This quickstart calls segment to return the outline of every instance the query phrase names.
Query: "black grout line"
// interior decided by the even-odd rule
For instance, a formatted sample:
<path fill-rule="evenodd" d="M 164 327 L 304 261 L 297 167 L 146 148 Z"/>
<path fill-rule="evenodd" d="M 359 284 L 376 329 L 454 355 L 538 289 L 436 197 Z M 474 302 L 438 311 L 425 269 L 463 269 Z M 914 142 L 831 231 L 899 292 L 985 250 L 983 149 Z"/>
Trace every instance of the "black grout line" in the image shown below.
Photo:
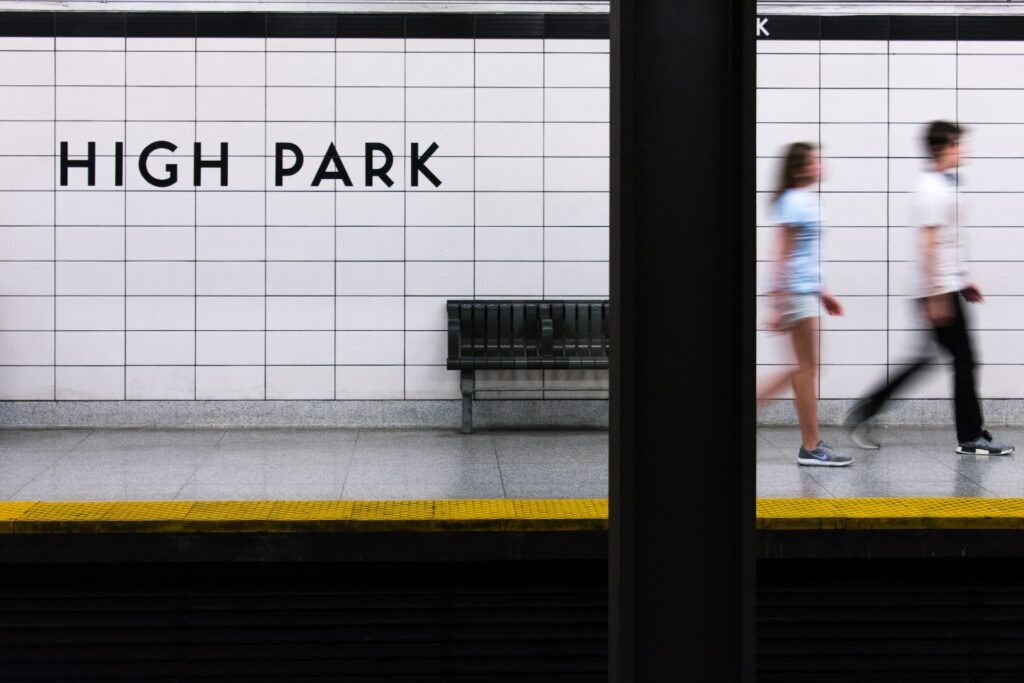
<path fill-rule="evenodd" d="M 350 263 L 470 263 L 478 262 L 495 263 L 538 263 L 537 259 L 470 259 L 424 259 L 366 260 L 362 259 L 350 260 L 339 260 L 339 262 Z M 114 259 L 66 259 L 58 261 L 65 264 L 78 263 L 141 263 L 164 264 L 196 263 L 193 259 Z M 221 259 L 203 260 L 197 263 L 216 263 L 250 264 L 264 262 L 264 259 L 239 259 L 235 260 Z M 277 264 L 295 264 L 310 263 L 325 264 L 329 262 L 321 259 L 276 259 L 269 262 Z M 50 263 L 51 259 L 0 259 L 0 262 L 13 263 Z M 607 263 L 606 259 L 566 259 L 558 262 L 567 263 Z M 873 262 L 869 260 L 855 259 L 841 262 Z M 180 294 L 177 296 L 190 296 L 187 294 Z M 266 296 L 277 296 L 274 294 L 266 294 Z M 472 226 L 466 226 L 467 231 Z M 1017 264 L 1021 261 L 1011 261 Z"/>
<path fill-rule="evenodd" d="M 477 239 L 477 188 L 477 136 L 478 132 L 477 123 L 477 91 L 475 87 L 477 83 L 477 75 L 476 70 L 477 60 L 474 41 L 473 68 L 473 78 L 474 92 L 472 102 L 472 138 L 473 156 L 472 165 L 473 175 L 472 180 L 473 190 L 473 225 L 472 238 L 473 260 L 471 299 L 476 300 L 477 274 L 477 258 L 478 254 Z"/>
<path fill-rule="evenodd" d="M 55 86 L 67 89 L 103 89 L 120 91 L 125 89 L 152 90 L 160 89 L 181 90 L 194 88 L 188 85 L 132 85 L 124 86 L 105 83 L 77 84 Z M 262 89 L 279 90 L 325 90 L 333 87 L 325 85 L 268 85 L 264 86 L 231 84 L 219 85 L 207 84 L 194 87 L 198 89 L 239 89 L 258 90 Z M 422 90 L 444 90 L 469 91 L 477 89 L 473 86 L 443 85 L 410 85 L 406 88 L 413 91 Z M 560 86 L 549 86 L 552 91 L 577 91 L 584 90 L 606 93 L 610 90 L 609 86 Z M 341 85 L 341 89 L 395 90 L 401 87 L 394 85 Z M 481 86 L 478 90 L 531 90 L 531 86 Z M 49 85 L 30 84 L 22 85 L 0 85 L 0 93 L 4 89 L 16 89 L 20 88 L 39 89 L 53 87 Z M 1000 88 L 978 87 L 970 90 L 1003 90 L 1012 91 L 1016 88 Z M 829 88 L 829 90 L 870 90 L 871 88 Z M 813 89 L 792 87 L 786 88 L 766 87 L 767 90 Z M 952 90 L 952 88 L 920 88 L 924 90 Z"/>
<path fill-rule="evenodd" d="M 406 319 L 407 315 L 408 279 L 407 247 L 408 243 L 408 191 L 409 185 L 403 180 L 402 188 L 403 208 L 403 223 L 402 242 L 403 258 L 402 275 L 403 297 L 403 325 L 402 348 L 403 361 L 402 378 L 402 399 L 406 401 L 408 394 L 407 347 L 405 333 L 407 323 Z M 407 117 L 408 107 L 408 39 L 406 35 L 403 39 L 402 64 L 403 100 L 403 142 L 408 145 L 407 132 L 407 125 L 404 121 Z M 404 33 L 407 34 L 407 19 L 404 19 Z"/>
<path fill-rule="evenodd" d="M 410 194 L 451 196 L 461 194 L 471 196 L 475 190 L 469 189 L 444 190 L 440 189 L 417 189 L 413 190 L 376 190 L 343 192 L 342 194 L 387 194 L 402 191 Z M 478 189 L 474 192 L 485 194 L 610 194 L 607 190 L 590 189 L 580 190 L 542 190 L 538 189 L 520 190 L 482 190 Z M 154 189 L 150 190 L 88 189 L 73 189 L 60 191 L 66 195 L 96 193 L 123 192 L 136 193 L 171 194 L 177 193 L 187 194 L 193 191 L 189 189 L 165 191 Z M 260 189 L 239 190 L 234 188 L 226 190 L 203 190 L 198 193 L 241 194 L 265 193 Z M 54 191 L 49 189 L 0 189 L 0 192 L 21 194 Z M 284 194 L 291 193 L 330 194 L 327 190 L 312 191 L 280 189 L 275 191 Z M 882 190 L 835 190 L 822 193 L 836 192 L 844 194 L 853 193 L 882 193 Z M 1020 194 L 1020 191 L 999 191 L 985 194 Z M 253 224 L 235 227 L 258 227 L 263 224 Z M 448 227 L 450 226 L 416 226 L 414 227 Z M 281 225 L 277 227 L 297 227 L 292 225 Z M 103 226 L 101 222 L 94 226 Z M 209 224 L 214 228 L 218 224 Z M 175 227 L 173 224 L 165 227 Z"/>
<path fill-rule="evenodd" d="M 54 313 L 54 323 L 53 344 L 54 348 L 53 359 L 54 366 L 53 375 L 53 401 L 57 400 L 57 331 L 58 326 L 57 305 L 57 180 L 58 174 L 57 151 L 57 104 L 58 90 L 56 85 L 57 81 L 57 55 L 56 38 L 53 38 L 53 57 L 54 67 L 53 71 L 54 83 L 53 87 L 54 93 L 53 122 L 54 179 L 53 202 L 53 282 L 54 288 L 52 294 Z M 54 33 L 56 36 L 56 14 L 54 14 Z"/>
<path fill-rule="evenodd" d="M 370 327 L 350 328 L 345 328 L 334 330 L 327 328 L 308 328 L 271 328 L 265 332 L 276 334 L 305 334 L 324 335 L 336 332 L 351 333 L 374 333 L 397 332 L 403 331 L 395 328 L 374 328 Z M 135 335 L 158 334 L 185 334 L 195 332 L 207 334 L 226 333 L 240 334 L 262 332 L 251 328 L 202 328 L 194 330 L 190 328 L 172 328 L 149 328 L 132 330 L 128 331 Z M 56 331 L 62 333 L 111 334 L 124 331 L 119 329 L 98 327 L 92 328 L 61 328 Z M 35 334 L 52 333 L 52 329 L 0 329 L 0 336 L 9 335 Z M 433 334 L 447 331 L 440 328 L 427 330 L 410 328 L 406 331 L 411 334 L 428 333 Z M 844 327 L 842 331 L 859 331 Z M 1017 331 L 1010 328 L 1008 331 Z"/>
<path fill-rule="evenodd" d="M 229 298 L 246 299 L 263 299 L 263 294 L 203 294 L 198 297 L 206 299 Z M 406 298 L 435 299 L 456 298 L 463 297 L 465 294 L 448 294 L 438 293 L 418 294 L 408 293 Z M 539 292 L 515 292 L 510 294 L 496 295 L 488 295 L 490 299 L 498 300 L 528 297 L 539 298 Z M 122 295 L 100 294 L 60 294 L 60 298 L 122 298 Z M 400 298 L 402 295 L 360 294 L 343 294 L 340 298 Z M 133 295 L 129 298 L 187 298 L 191 295 L 171 294 L 145 294 Z M 2 298 L 53 298 L 53 294 L 14 294 L 2 295 Z M 602 299 L 604 295 L 588 294 L 558 293 L 558 296 L 564 297 Z M 294 298 L 329 297 L 330 295 L 315 295 L 301 294 L 295 295 L 283 294 L 281 295 L 272 295 L 272 298 Z M 993 297 L 1014 297 L 1023 295 L 1002 295 L 986 294 L 986 298 Z M 878 296 L 876 295 L 860 295 L 864 296 Z M 255 331 L 260 331 L 264 328 L 259 328 Z M 845 293 L 843 296 L 852 296 Z"/>
<path fill-rule="evenodd" d="M 822 133 L 821 129 L 822 123 L 822 57 L 821 42 L 819 39 L 818 43 L 817 66 L 817 102 L 818 106 L 817 127 L 817 139 L 819 147 L 819 153 L 822 149 Z M 819 178 L 817 195 L 818 209 L 818 226 L 819 230 L 818 241 L 818 268 L 819 278 L 821 278 L 822 251 L 821 246 L 823 238 L 822 231 L 823 223 L 821 214 L 822 208 L 822 196 L 820 192 L 822 182 Z M 822 326 L 819 322 L 817 329 L 817 356 L 820 365 L 822 345 Z M 822 390 L 822 374 L 819 370 L 816 374 L 816 385 L 817 396 L 821 396 Z"/>
<path fill-rule="evenodd" d="M 542 42 L 541 101 L 541 149 L 542 155 L 547 154 L 546 141 L 547 113 L 546 84 L 547 52 L 547 41 Z M 547 263 L 546 242 L 546 195 L 541 196 L 541 261 L 542 265 L 541 284 L 542 298 L 547 298 L 546 283 Z M 548 396 L 544 391 L 548 384 L 548 371 L 541 369 L 541 397 Z M 541 162 L 541 189 L 546 191 L 546 157 Z"/>
<path fill-rule="evenodd" d="M 406 365 L 399 363 L 350 363 L 341 367 L 392 367 L 396 368 L 409 367 L 445 367 L 445 363 L 410 363 Z M 123 368 L 124 364 L 102 363 L 59 363 L 58 367 L 73 368 Z M 200 363 L 198 367 L 243 368 L 263 368 L 265 364 L 241 362 L 237 363 Z M 330 363 L 272 363 L 269 367 L 331 367 Z M 186 363 L 132 363 L 130 367 L 194 367 Z M 24 363 L 20 364 L 0 364 L 0 367 L 45 368 L 50 368 L 50 365 Z M 1011 365 L 1009 364 L 987 363 L 982 365 Z M 577 391 L 577 388 L 566 389 L 566 391 Z M 867 365 L 865 364 L 845 364 L 849 365 Z"/>
<path fill-rule="evenodd" d="M 268 203 L 269 199 L 267 184 L 267 157 L 264 155 L 263 190 L 263 264 L 263 355 L 262 359 L 263 371 L 263 400 L 267 400 L 268 396 L 268 359 L 267 355 L 268 341 L 267 329 L 268 325 L 268 225 Z M 264 148 L 266 148 L 268 107 L 269 96 L 269 63 L 268 38 L 264 34 L 263 41 L 263 106 L 264 113 L 263 132 Z M 267 19 L 264 15 L 264 32 L 266 35 Z"/>
<path fill-rule="evenodd" d="M 369 120 L 365 119 L 338 119 L 337 124 L 367 124 L 396 125 L 404 123 L 423 125 L 445 124 L 470 126 L 475 123 L 481 125 L 508 124 L 542 124 L 540 119 L 480 119 L 476 121 L 468 119 L 411 119 L 407 121 L 388 119 Z M 548 125 L 581 125 L 610 127 L 608 120 L 595 120 L 555 119 L 547 122 Z M 173 119 L 139 118 L 126 121 L 135 124 L 190 124 L 194 121 L 183 119 Z M 210 124 L 233 123 L 255 125 L 262 124 L 263 120 L 251 119 L 223 119 L 205 118 L 198 123 Z M 124 123 L 123 119 L 78 119 L 62 118 L 59 123 L 114 124 Z M 267 123 L 283 124 L 302 123 L 317 123 L 328 125 L 335 122 L 321 119 L 268 119 Z M 0 118 L 1 123 L 47 123 L 46 119 L 36 119 Z M 153 153 L 153 158 L 173 156 L 165 153 Z M 97 153 L 97 157 L 112 156 Z M 398 87 L 390 87 L 394 90 L 403 90 Z M 787 122 L 792 124 L 805 122 Z M 1018 126 L 1022 122 L 1014 122 Z M 0 86 L 1 93 L 4 86 Z M 435 90 L 444 88 L 431 88 Z"/>
<path fill-rule="evenodd" d="M 892 178 L 890 170 L 892 161 L 891 151 L 892 101 L 890 89 L 892 64 L 889 54 L 891 50 L 891 44 L 887 44 L 886 71 L 887 89 L 886 96 L 887 116 L 886 139 L 887 154 L 889 161 L 886 166 L 886 262 L 890 263 L 891 226 L 890 195 Z M 886 306 L 885 319 L 886 329 L 890 324 L 890 308 L 892 287 L 891 278 L 891 266 L 886 267 L 886 287 L 885 302 Z M 886 334 L 886 358 L 885 379 L 887 383 L 892 380 L 891 371 L 891 365 L 888 361 L 891 357 L 891 351 L 889 341 L 889 335 Z"/>
<path fill-rule="evenodd" d="M 332 205 L 333 215 L 332 252 L 333 272 L 333 291 L 332 304 L 333 326 L 332 342 L 333 365 L 332 373 L 333 377 L 332 391 L 333 399 L 337 401 L 338 395 L 337 349 L 338 343 L 338 294 L 337 290 L 338 272 L 338 214 L 337 210 L 338 200 L 337 179 L 332 181 L 333 189 Z M 339 54 L 337 50 L 337 45 L 335 41 L 335 49 L 332 54 L 334 79 L 334 87 L 332 94 L 335 120 L 332 125 L 332 140 L 337 141 L 340 137 L 338 133 L 338 70 Z M 339 496 L 344 492 L 344 481 Z M 346 468 L 346 480 L 348 473 Z M 358 431 L 356 440 L 358 442 Z"/>
<path fill-rule="evenodd" d="M 193 196 L 194 207 L 193 252 L 193 306 L 194 330 L 198 330 L 198 312 L 199 308 L 198 293 L 198 265 L 199 261 L 198 244 L 198 191 Z M 198 64 L 199 58 L 198 39 L 193 39 L 194 87 L 194 116 L 196 120 L 193 123 L 194 139 L 198 139 Z M 198 334 L 193 330 L 193 366 L 192 370 L 193 378 L 192 386 L 193 400 L 197 400 L 199 383 L 200 379 L 198 369 Z M 197 16 L 193 23 L 194 27 L 198 20 Z"/>
<path fill-rule="evenodd" d="M 128 400 L 127 383 L 128 354 L 127 350 L 128 332 L 128 308 L 127 304 L 128 286 L 128 236 L 127 177 L 123 179 L 123 238 L 124 260 L 123 273 L 124 301 L 123 305 L 124 341 L 123 357 L 125 364 L 123 380 L 123 399 Z M 128 78 L 128 52 L 127 43 L 125 39 L 124 44 L 123 60 L 124 78 L 123 85 L 125 92 L 123 111 L 125 120 L 123 126 L 124 141 L 127 142 L 128 100 L 127 96 Z"/>

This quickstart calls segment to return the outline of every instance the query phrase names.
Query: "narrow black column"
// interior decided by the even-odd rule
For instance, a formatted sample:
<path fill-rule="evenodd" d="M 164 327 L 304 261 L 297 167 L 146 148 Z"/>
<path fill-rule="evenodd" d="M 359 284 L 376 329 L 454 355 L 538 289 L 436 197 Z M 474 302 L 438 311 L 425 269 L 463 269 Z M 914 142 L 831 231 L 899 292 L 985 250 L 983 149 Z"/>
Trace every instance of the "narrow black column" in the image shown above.
<path fill-rule="evenodd" d="M 612 327 L 610 494 L 610 668 L 614 683 L 678 680 L 722 682 L 753 680 L 754 502 L 754 121 L 755 17 L 753 0 L 612 0 L 612 156 L 611 305 Z"/>

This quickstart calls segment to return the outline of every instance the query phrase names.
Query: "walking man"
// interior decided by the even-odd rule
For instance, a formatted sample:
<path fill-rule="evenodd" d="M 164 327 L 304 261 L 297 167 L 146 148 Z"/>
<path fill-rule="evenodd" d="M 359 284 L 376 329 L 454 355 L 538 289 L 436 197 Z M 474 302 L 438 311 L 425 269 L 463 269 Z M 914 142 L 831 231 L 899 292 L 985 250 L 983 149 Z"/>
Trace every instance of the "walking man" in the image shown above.
<path fill-rule="evenodd" d="M 955 173 L 961 162 L 961 144 L 964 132 L 958 125 L 946 121 L 933 121 L 928 127 L 924 140 L 930 156 L 929 168 L 919 177 L 913 201 L 914 222 L 919 228 L 920 287 L 917 302 L 930 326 L 933 337 L 953 357 L 955 420 L 958 444 L 956 453 L 976 455 L 1005 455 L 1013 452 L 1013 447 L 995 442 L 991 434 L 984 429 L 982 415 L 976 392 L 974 355 L 965 317 L 963 302 L 981 302 L 983 298 L 979 288 L 969 280 L 958 259 L 958 206 Z M 844 424 L 855 445 L 867 449 L 877 449 L 880 445 L 870 437 L 870 422 L 889 397 L 931 359 L 927 346 L 905 370 L 855 405 Z"/>

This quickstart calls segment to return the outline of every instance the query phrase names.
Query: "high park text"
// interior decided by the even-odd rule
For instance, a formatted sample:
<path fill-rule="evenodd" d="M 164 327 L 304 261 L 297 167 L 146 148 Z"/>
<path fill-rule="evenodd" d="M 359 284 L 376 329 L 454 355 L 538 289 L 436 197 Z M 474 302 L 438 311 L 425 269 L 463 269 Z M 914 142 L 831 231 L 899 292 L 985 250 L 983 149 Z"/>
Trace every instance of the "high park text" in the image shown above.
<path fill-rule="evenodd" d="M 388 146 L 379 142 L 367 142 L 364 147 L 363 164 L 363 181 L 366 187 L 372 187 L 377 181 L 390 188 L 395 183 L 389 176 L 395 157 Z M 173 162 L 164 164 L 156 176 L 150 168 L 151 155 L 160 151 L 173 153 L 179 148 L 173 142 L 158 140 L 147 145 L 141 152 L 138 159 L 138 168 L 145 181 L 155 187 L 169 187 L 178 183 L 178 164 Z M 220 186 L 229 186 L 229 154 L 227 142 L 220 142 L 218 159 L 203 159 L 201 142 L 194 142 L 192 160 L 192 185 L 202 186 L 203 170 L 217 171 Z M 275 186 L 282 187 L 287 177 L 297 174 L 305 162 L 305 155 L 297 144 L 286 142 L 276 142 L 274 156 Z M 60 186 L 68 186 L 69 171 L 80 168 L 86 172 L 88 186 L 96 186 L 96 142 L 88 142 L 86 158 L 70 158 L 67 140 L 60 143 Z M 332 141 L 322 156 L 310 186 L 319 186 L 324 180 L 339 180 L 347 187 L 355 184 Z M 426 165 L 431 156 L 439 149 L 434 141 L 421 152 L 419 143 L 413 142 L 410 146 L 410 185 L 418 188 L 421 176 L 436 188 L 443 183 Z M 119 141 L 114 144 L 114 186 L 123 186 L 125 165 L 124 143 Z"/>

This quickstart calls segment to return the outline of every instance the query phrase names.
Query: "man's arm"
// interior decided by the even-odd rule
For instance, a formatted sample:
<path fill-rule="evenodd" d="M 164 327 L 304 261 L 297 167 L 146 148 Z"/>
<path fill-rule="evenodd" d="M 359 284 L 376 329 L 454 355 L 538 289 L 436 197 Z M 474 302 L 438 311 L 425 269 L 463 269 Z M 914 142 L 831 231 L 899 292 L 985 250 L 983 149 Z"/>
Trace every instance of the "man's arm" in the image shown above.
<path fill-rule="evenodd" d="M 934 325 L 941 326 L 948 324 L 952 320 L 953 314 L 949 293 L 935 294 L 932 290 L 936 279 L 939 235 L 940 226 L 934 225 L 926 225 L 921 228 L 920 235 L 921 260 L 926 293 L 925 306 L 925 311 L 928 318 Z"/>

